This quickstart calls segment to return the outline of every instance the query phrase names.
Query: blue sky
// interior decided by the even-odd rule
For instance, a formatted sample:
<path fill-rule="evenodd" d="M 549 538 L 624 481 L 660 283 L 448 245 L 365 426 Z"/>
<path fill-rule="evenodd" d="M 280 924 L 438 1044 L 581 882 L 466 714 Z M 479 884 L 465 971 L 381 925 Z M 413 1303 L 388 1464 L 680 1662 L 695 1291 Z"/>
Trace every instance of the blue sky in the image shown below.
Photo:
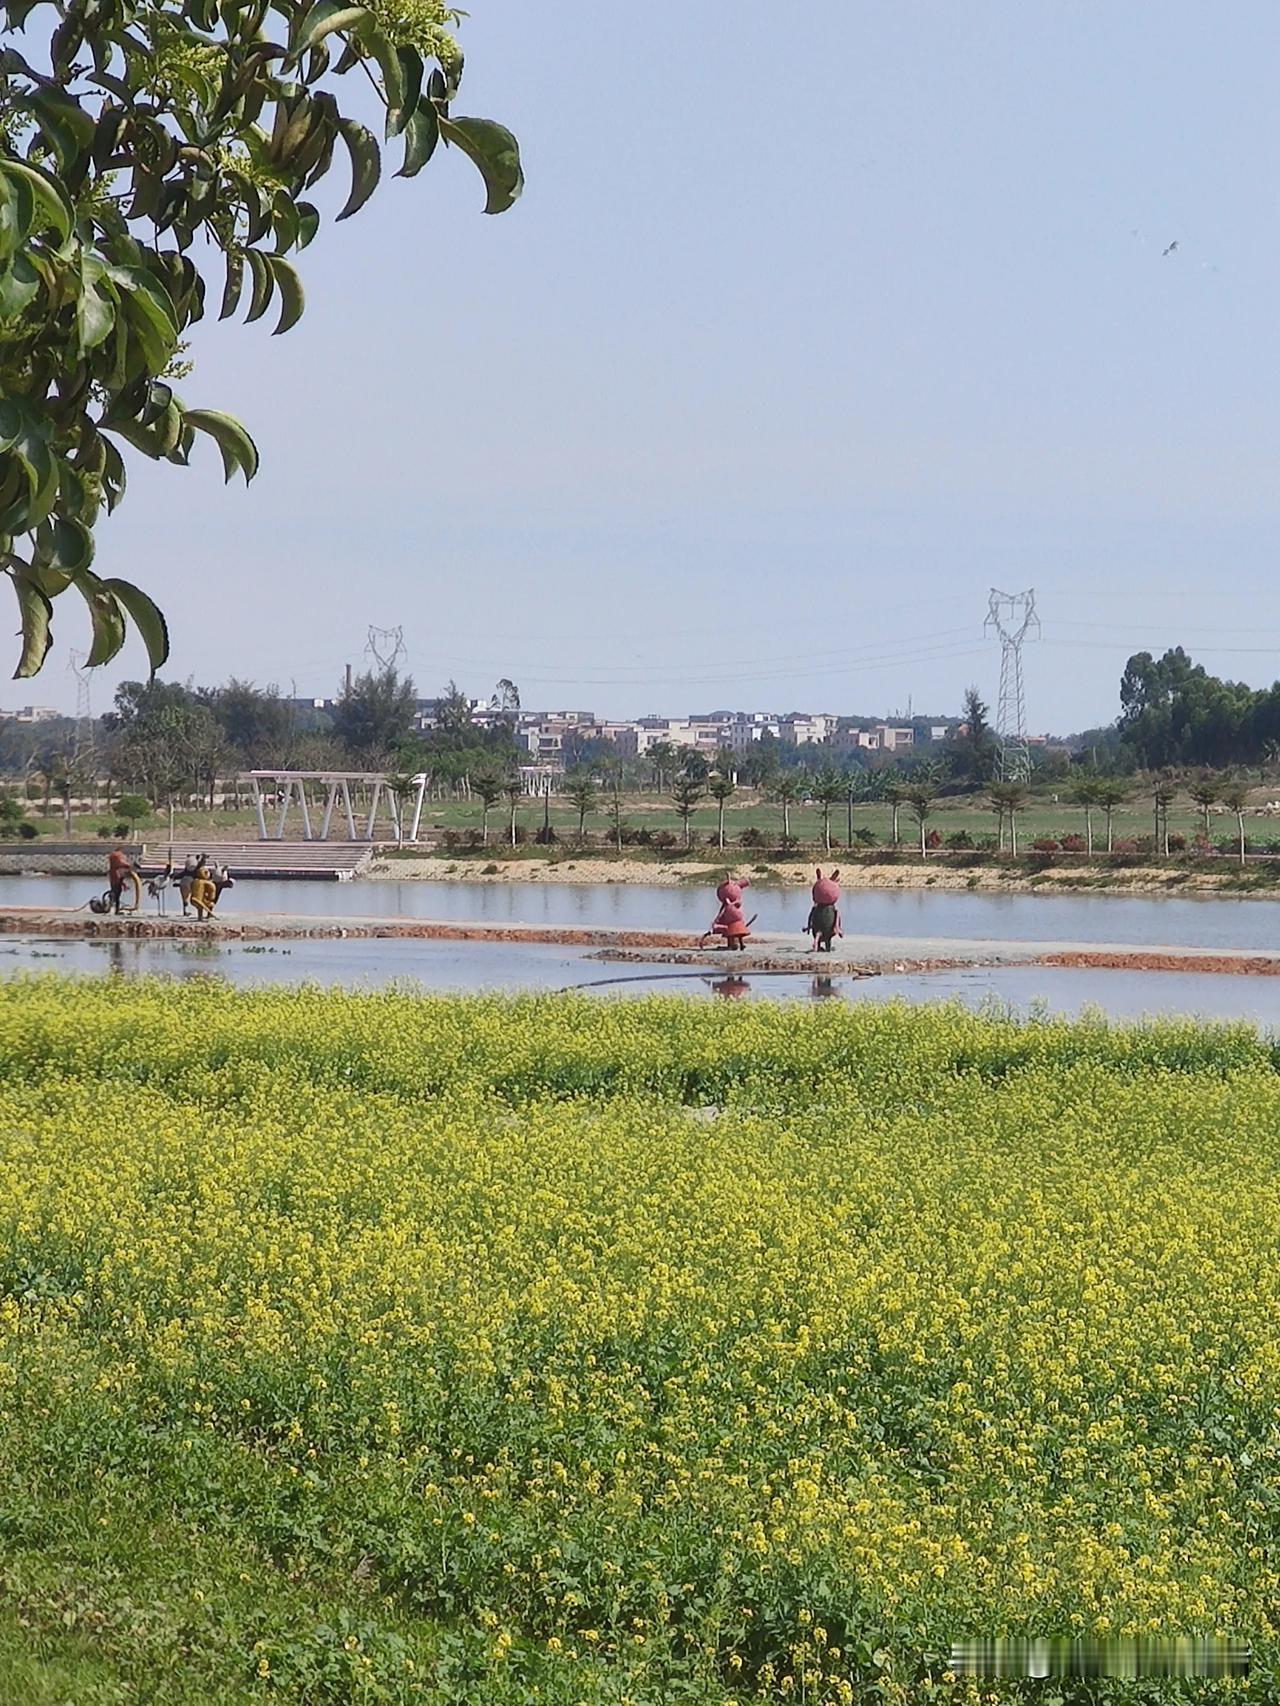
<path fill-rule="evenodd" d="M 361 665 L 367 625 L 403 626 L 412 672 L 425 693 L 452 676 L 477 695 L 510 674 L 529 705 L 592 707 L 615 716 L 736 705 L 866 712 L 954 710 L 969 680 L 994 695 L 999 657 L 980 631 L 989 587 L 1037 587 L 1044 639 L 1027 657 L 1029 725 L 1063 732 L 1112 717 L 1125 656 L 1181 641 L 1216 671 L 1260 683 L 1279 674 L 1277 341 L 1279 136 L 1273 112 L 1280 15 L 1272 5 L 1142 4 L 819 0 L 802 10 L 695 0 L 676 10 L 473 0 L 461 110 L 502 118 L 521 136 L 529 188 L 511 214 L 483 218 L 479 180 L 455 152 L 410 183 L 388 179 L 359 217 L 324 229 L 302 259 L 308 313 L 288 337 L 226 324 L 201 328 L 185 400 L 237 412 L 259 439 L 264 468 L 250 492 L 223 488 L 215 454 L 190 471 L 133 465 L 128 502 L 100 532 L 100 566 L 153 588 L 172 615 L 175 676 L 214 680 L 232 672 L 314 693 L 333 691 L 345 660 Z M 30 693 L 13 683 L 2 702 L 68 702 L 67 647 L 82 631 L 65 600 L 57 650 Z"/>

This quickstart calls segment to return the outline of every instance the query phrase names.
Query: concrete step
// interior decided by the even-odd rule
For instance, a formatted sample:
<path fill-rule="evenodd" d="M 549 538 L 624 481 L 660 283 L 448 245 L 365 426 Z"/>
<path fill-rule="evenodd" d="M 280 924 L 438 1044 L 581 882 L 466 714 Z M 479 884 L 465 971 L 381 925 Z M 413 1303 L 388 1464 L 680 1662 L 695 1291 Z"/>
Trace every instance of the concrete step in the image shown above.
<path fill-rule="evenodd" d="M 180 869 L 188 857 L 204 856 L 212 863 L 226 866 L 237 878 L 327 878 L 338 881 L 354 877 L 371 858 L 374 849 L 368 841 L 266 841 L 206 841 L 174 840 L 172 856 L 175 869 Z M 148 876 L 163 869 L 169 856 L 169 843 L 146 843 L 140 862 L 141 871 Z"/>

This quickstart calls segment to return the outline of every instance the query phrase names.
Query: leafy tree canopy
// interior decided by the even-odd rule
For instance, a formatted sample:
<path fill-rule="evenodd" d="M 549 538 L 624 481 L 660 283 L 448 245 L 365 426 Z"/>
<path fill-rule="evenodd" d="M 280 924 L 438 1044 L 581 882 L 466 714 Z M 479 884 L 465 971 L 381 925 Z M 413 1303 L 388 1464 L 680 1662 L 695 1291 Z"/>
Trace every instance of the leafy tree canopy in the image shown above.
<path fill-rule="evenodd" d="M 185 465 L 200 434 L 218 445 L 227 479 L 257 472 L 258 449 L 238 420 L 214 407 L 187 408 L 176 392 L 185 332 L 204 315 L 210 268 L 217 260 L 221 319 L 247 302 L 246 321 L 276 309 L 276 332 L 289 331 L 303 311 L 303 286 L 292 258 L 315 236 L 321 214 L 308 197 L 340 149 L 350 164 L 350 189 L 338 220 L 361 209 L 382 174 L 380 142 L 339 102 L 334 85 L 352 71 L 372 84 L 385 111 L 385 135 L 401 147 L 400 176 L 413 177 L 443 141 L 470 157 L 484 178 L 488 213 L 509 208 L 523 187 L 517 143 L 503 126 L 452 112 L 463 64 L 452 30 L 459 16 L 440 0 L 55 0 L 0 0 L 0 567 L 12 581 L 22 622 L 18 677 L 36 674 L 51 644 L 52 600 L 72 585 L 86 599 L 94 627 L 89 665 L 104 664 L 121 649 L 129 619 L 145 642 L 154 672 L 166 660 L 169 642 L 163 616 L 149 595 L 125 580 L 100 577 L 93 569 L 95 522 L 125 496 L 124 444 L 150 457 Z"/>

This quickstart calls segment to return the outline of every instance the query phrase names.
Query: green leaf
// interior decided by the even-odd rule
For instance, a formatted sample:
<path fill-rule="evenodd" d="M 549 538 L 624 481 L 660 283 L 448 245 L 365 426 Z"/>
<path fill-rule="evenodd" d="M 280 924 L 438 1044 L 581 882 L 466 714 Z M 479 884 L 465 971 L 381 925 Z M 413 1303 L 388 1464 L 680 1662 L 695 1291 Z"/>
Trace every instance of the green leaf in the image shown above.
<path fill-rule="evenodd" d="M 94 557 L 94 541 L 92 531 L 81 522 L 65 517 L 55 517 L 49 525 L 47 537 L 47 550 L 43 561 L 49 566 L 70 575 L 88 569 Z"/>
<path fill-rule="evenodd" d="M 475 164 L 484 179 L 487 191 L 486 213 L 495 214 L 508 210 L 520 196 L 524 183 L 517 140 L 509 130 L 494 121 L 470 118 L 448 118 L 441 116 L 439 120 L 441 133 L 447 141 L 456 144 Z"/>
<path fill-rule="evenodd" d="M 364 30 L 363 39 L 371 56 L 375 59 L 382 74 L 384 98 L 387 106 L 386 135 L 391 136 L 401 131 L 409 115 L 405 105 L 405 88 L 403 68 L 398 50 L 382 29 L 371 26 Z"/>
<path fill-rule="evenodd" d="M 130 582 L 112 578 L 104 583 L 132 621 L 146 647 L 150 663 L 152 676 L 165 664 L 169 655 L 169 636 L 164 616 L 150 597 Z"/>
<path fill-rule="evenodd" d="M 84 570 L 72 575 L 72 582 L 81 593 L 90 611 L 92 626 L 92 638 L 86 666 L 92 668 L 109 662 L 122 648 L 126 635 L 124 617 L 114 595 L 103 581 L 89 570 Z"/>
<path fill-rule="evenodd" d="M 258 470 L 258 452 L 253 440 L 238 420 L 220 411 L 189 409 L 185 411 L 186 423 L 214 438 L 222 454 L 226 479 L 228 483 L 237 470 L 242 471 L 247 484 Z"/>
<path fill-rule="evenodd" d="M 28 95 L 25 103 L 32 113 L 45 139 L 57 157 L 64 177 L 82 175 L 81 166 L 87 164 L 96 131 L 96 119 L 74 100 L 52 85 L 44 85 Z"/>
<path fill-rule="evenodd" d="M 104 342 L 111 332 L 116 320 L 116 305 L 111 295 L 105 294 L 99 287 L 105 278 L 105 268 L 89 256 L 82 260 L 82 272 L 80 293 L 76 305 L 78 349 L 81 357 Z"/>
<path fill-rule="evenodd" d="M 0 265 L 19 251 L 26 240 L 34 215 L 34 198 L 29 184 L 21 178 L 9 178 L 0 173 Z"/>
<path fill-rule="evenodd" d="M 273 275 L 266 256 L 256 249 L 249 249 L 245 255 L 253 278 L 249 311 L 246 317 L 246 324 L 255 321 L 263 315 L 270 302 L 273 291 Z"/>
<path fill-rule="evenodd" d="M 17 318 L 38 294 L 40 282 L 39 274 L 26 256 L 20 253 L 14 256 L 11 265 L 5 270 L 0 270 L 0 321 Z"/>
<path fill-rule="evenodd" d="M 43 216 L 42 223 L 53 227 L 60 240 L 65 242 L 70 236 L 75 221 L 70 202 L 62 186 L 42 170 L 29 163 L 0 157 L 0 174 L 11 180 L 25 182 L 33 194 L 38 214 Z"/>
<path fill-rule="evenodd" d="M 275 253 L 284 254 L 296 245 L 299 231 L 299 217 L 297 208 L 288 193 L 282 190 L 273 197 L 273 228 L 275 239 Z"/>
<path fill-rule="evenodd" d="M 350 118 L 340 118 L 338 128 L 350 155 L 352 167 L 352 187 L 348 200 L 337 217 L 338 222 L 348 218 L 361 208 L 377 186 L 380 175 L 380 153 L 376 140 L 367 128 Z"/>
<path fill-rule="evenodd" d="M 281 315 L 273 335 L 279 335 L 289 330 L 301 317 L 304 307 L 304 295 L 301 280 L 292 265 L 280 256 L 272 255 L 267 257 L 281 300 Z"/>
<path fill-rule="evenodd" d="M 296 203 L 296 210 L 298 217 L 298 230 L 297 245 L 300 250 L 306 248 L 313 239 L 319 227 L 320 217 L 318 209 L 312 204 L 304 201 Z"/>
<path fill-rule="evenodd" d="M 431 102 L 422 102 L 408 122 L 405 129 L 405 149 L 404 162 L 396 176 L 408 178 L 415 177 L 430 159 L 436 148 L 440 134 L 437 110 Z"/>
<path fill-rule="evenodd" d="M 52 607 L 50 600 L 34 583 L 16 573 L 12 577 L 20 612 L 23 647 L 19 662 L 14 674 L 14 679 L 28 678 L 38 673 L 52 643 L 51 627 Z"/>
<path fill-rule="evenodd" d="M 344 4 L 339 0 L 319 0 L 304 17 L 291 49 L 291 55 L 296 60 L 330 34 L 339 31 L 349 34 L 358 33 L 374 21 L 374 13 L 366 6 Z"/>
<path fill-rule="evenodd" d="M 424 72 L 424 66 L 420 54 L 412 48 L 401 46 L 396 50 L 399 61 L 401 90 L 400 99 L 396 106 L 388 108 L 386 133 L 388 137 L 402 133 L 419 106 Z"/>
<path fill-rule="evenodd" d="M 219 317 L 222 321 L 228 318 L 236 311 L 241 295 L 244 270 L 244 258 L 242 253 L 230 249 L 226 254 L 226 280 Z"/>

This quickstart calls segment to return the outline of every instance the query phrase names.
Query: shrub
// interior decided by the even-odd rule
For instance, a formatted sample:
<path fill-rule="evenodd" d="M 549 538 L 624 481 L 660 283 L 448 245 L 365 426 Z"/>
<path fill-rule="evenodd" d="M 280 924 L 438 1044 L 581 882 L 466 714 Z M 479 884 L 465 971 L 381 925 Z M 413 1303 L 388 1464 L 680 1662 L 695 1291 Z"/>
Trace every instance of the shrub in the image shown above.
<path fill-rule="evenodd" d="M 1178 833 L 1173 833 L 1168 836 L 1168 848 L 1171 853 L 1179 853 L 1186 850 L 1187 842 L 1185 835 Z"/>
<path fill-rule="evenodd" d="M 942 838 L 940 832 L 935 828 L 927 833 L 925 840 L 925 845 L 926 849 L 935 850 L 941 847 L 942 843 Z"/>
<path fill-rule="evenodd" d="M 854 830 L 853 844 L 859 847 L 872 848 L 879 845 L 878 838 L 873 831 L 866 827 L 859 827 Z"/>
<path fill-rule="evenodd" d="M 968 831 L 960 830 L 949 833 L 945 840 L 945 845 L 948 850 L 955 851 L 968 851 L 974 849 L 974 841 Z"/>
<path fill-rule="evenodd" d="M 741 834 L 739 838 L 740 845 L 747 848 L 758 848 L 765 845 L 765 837 L 761 830 L 754 826 L 748 826 Z"/>
<path fill-rule="evenodd" d="M 1087 849 L 1086 837 L 1078 833 L 1071 833 L 1061 837 L 1059 845 L 1062 852 L 1075 853 L 1084 853 Z"/>
<path fill-rule="evenodd" d="M 680 839 L 674 831 L 663 829 L 650 832 L 650 845 L 661 850 L 668 850 L 674 848 L 678 843 Z"/>
<path fill-rule="evenodd" d="M 1060 851 L 1060 844 L 1056 839 L 1049 837 L 1039 837 L 1033 841 L 1033 852 L 1044 854 L 1052 854 Z"/>
<path fill-rule="evenodd" d="M 28 821 L 23 821 L 18 826 L 18 834 L 22 839 L 32 840 L 38 837 L 39 832 L 36 826 Z"/>
<path fill-rule="evenodd" d="M 126 823 L 139 823 L 152 816 L 152 807 L 150 801 L 140 794 L 125 794 L 116 801 L 116 809 L 119 818 Z"/>
<path fill-rule="evenodd" d="M 95 834 L 101 839 L 110 839 L 113 835 L 113 831 L 110 825 L 103 824 L 98 826 Z"/>
<path fill-rule="evenodd" d="M 1114 840 L 1112 849 L 1115 854 L 1133 855 L 1139 852 L 1139 845 L 1137 840 L 1132 838 L 1119 838 Z"/>

